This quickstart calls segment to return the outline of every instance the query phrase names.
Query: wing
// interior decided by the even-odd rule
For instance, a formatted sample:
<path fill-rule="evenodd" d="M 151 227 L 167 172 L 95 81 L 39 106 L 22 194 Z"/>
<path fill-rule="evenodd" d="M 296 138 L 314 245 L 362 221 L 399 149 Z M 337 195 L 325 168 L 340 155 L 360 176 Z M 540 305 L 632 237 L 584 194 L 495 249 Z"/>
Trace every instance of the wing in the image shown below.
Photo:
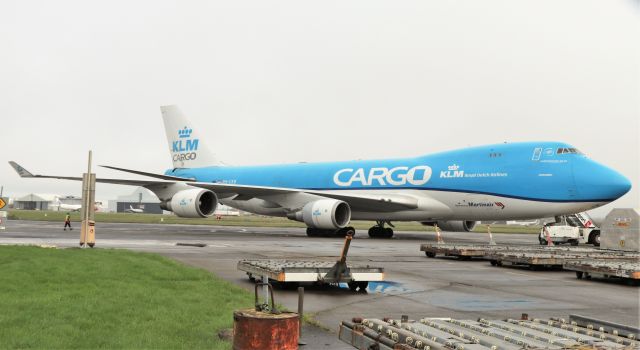
<path fill-rule="evenodd" d="M 192 186 L 212 190 L 222 197 L 241 196 L 242 199 L 247 200 L 251 198 L 260 198 L 280 194 L 305 193 L 323 197 L 336 199 L 344 201 L 348 203 L 352 209 L 370 211 L 396 211 L 401 210 L 414 209 L 418 207 L 418 200 L 415 196 L 394 194 L 376 195 L 329 192 L 300 189 L 258 186 L 236 185 L 217 183 L 195 182 L 191 179 L 158 174 L 150 173 L 141 171 L 110 166 L 101 166 L 106 168 L 162 179 L 178 180 Z"/>
<path fill-rule="evenodd" d="M 387 194 L 374 195 L 368 194 L 338 193 L 338 191 L 328 192 L 302 189 L 244 185 L 202 182 L 193 181 L 193 179 L 170 176 L 108 166 L 102 166 L 112 169 L 155 178 L 151 180 L 141 180 L 96 178 L 96 182 L 101 183 L 142 186 L 152 190 L 159 185 L 167 185 L 180 183 L 213 191 L 222 198 L 233 197 L 243 200 L 258 198 L 272 200 L 272 196 L 287 194 L 302 193 L 345 201 L 355 210 L 387 212 L 394 211 L 414 209 L 418 207 L 418 198 L 409 195 Z M 81 181 L 81 177 L 56 176 L 52 175 L 34 175 L 13 161 L 8 162 L 22 178 L 46 178 Z"/>
<path fill-rule="evenodd" d="M 140 186 L 144 186 L 158 184 L 169 183 L 173 183 L 176 181 L 165 181 L 143 180 L 115 179 L 101 178 L 96 180 L 96 182 L 105 183 L 125 185 Z M 19 175 L 23 178 L 46 178 L 67 180 L 82 181 L 82 177 L 54 176 L 56 175 L 35 175 L 25 169 L 14 161 L 10 161 L 9 163 Z"/>

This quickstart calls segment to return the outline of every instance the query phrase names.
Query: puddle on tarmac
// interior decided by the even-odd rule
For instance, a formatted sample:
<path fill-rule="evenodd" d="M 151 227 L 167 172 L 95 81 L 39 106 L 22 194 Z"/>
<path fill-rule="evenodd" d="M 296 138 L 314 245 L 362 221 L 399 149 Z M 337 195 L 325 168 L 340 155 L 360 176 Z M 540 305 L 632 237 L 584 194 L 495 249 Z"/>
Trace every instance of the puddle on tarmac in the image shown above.
<path fill-rule="evenodd" d="M 383 282 L 369 282 L 367 289 L 366 288 L 367 293 L 388 294 L 394 294 L 406 292 L 411 291 L 409 288 L 405 287 L 402 283 L 390 281 L 385 281 Z M 340 283 L 339 286 L 341 288 L 349 289 L 347 283 Z"/>

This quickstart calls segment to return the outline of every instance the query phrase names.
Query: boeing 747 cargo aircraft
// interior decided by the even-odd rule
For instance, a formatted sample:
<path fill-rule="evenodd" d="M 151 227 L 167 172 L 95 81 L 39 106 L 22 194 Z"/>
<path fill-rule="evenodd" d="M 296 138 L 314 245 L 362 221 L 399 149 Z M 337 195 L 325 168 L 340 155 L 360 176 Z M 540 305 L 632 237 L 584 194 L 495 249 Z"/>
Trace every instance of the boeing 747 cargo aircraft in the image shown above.
<path fill-rule="evenodd" d="M 105 166 L 111 169 L 147 176 L 150 180 L 137 180 L 98 178 L 96 182 L 140 186 L 153 191 L 161 200 L 163 209 L 173 211 L 177 216 L 194 218 L 211 216 L 219 203 L 257 214 L 284 217 L 306 223 L 308 235 L 343 235 L 348 231 L 350 220 L 374 220 L 378 223 L 368 230 L 371 237 L 392 237 L 393 229 L 384 226 L 394 221 L 417 221 L 426 224 L 438 224 L 443 230 L 471 231 L 478 220 L 521 220 L 577 213 L 604 205 L 622 196 L 631 189 L 630 181 L 618 172 L 590 159 L 572 146 L 561 142 L 527 142 L 496 144 L 399 159 L 349 161 L 258 166 L 229 166 L 222 163 L 207 148 L 198 131 L 174 105 L 161 107 L 173 168 L 162 174 Z M 82 181 L 80 177 L 34 175 L 14 162 L 9 162 L 21 177 L 65 179 Z"/>

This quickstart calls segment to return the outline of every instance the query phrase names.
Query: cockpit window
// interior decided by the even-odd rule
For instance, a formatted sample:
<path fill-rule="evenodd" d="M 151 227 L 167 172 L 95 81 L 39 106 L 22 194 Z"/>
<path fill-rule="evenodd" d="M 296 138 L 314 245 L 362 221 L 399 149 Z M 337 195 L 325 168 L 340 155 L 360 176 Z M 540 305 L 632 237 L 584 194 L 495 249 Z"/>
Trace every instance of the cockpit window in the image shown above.
<path fill-rule="evenodd" d="M 575 148 L 558 148 L 557 150 L 557 154 L 584 154 Z"/>

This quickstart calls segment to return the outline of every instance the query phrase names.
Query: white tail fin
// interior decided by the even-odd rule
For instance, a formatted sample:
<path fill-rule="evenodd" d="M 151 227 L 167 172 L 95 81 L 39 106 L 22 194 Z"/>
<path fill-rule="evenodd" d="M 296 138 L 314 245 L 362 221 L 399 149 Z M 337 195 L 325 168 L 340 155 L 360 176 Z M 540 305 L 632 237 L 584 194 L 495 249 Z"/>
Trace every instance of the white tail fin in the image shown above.
<path fill-rule="evenodd" d="M 218 166 L 223 165 L 205 145 L 198 132 L 180 110 L 174 104 L 169 106 L 161 106 L 161 111 L 164 123 L 169 149 L 171 155 L 174 168 L 187 168 L 209 166 Z"/>

